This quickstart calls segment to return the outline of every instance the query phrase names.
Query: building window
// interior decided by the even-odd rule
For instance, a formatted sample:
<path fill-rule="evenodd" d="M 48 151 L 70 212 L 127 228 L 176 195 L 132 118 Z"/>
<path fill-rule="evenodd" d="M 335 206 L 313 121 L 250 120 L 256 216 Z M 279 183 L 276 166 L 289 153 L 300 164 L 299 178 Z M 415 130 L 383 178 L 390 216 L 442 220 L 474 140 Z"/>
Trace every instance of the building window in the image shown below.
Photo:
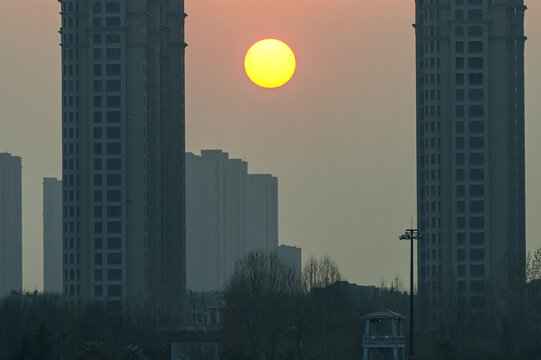
<path fill-rule="evenodd" d="M 119 64 L 107 64 L 106 67 L 106 73 L 109 77 L 110 76 L 120 75 L 121 71 L 121 65 Z"/>
<path fill-rule="evenodd" d="M 113 202 L 114 201 L 121 201 L 121 191 L 119 190 L 108 190 L 107 193 L 107 201 Z"/>
<path fill-rule="evenodd" d="M 96 27 L 101 27 L 102 25 L 102 21 L 101 17 L 93 17 L 93 26 Z"/>
<path fill-rule="evenodd" d="M 465 196 L 465 186 L 463 185 L 457 185 L 456 188 L 457 196 Z"/>
<path fill-rule="evenodd" d="M 120 60 L 121 56 L 121 49 L 119 48 L 107 48 L 106 51 L 106 60 L 111 60 L 113 61 Z"/>
<path fill-rule="evenodd" d="M 94 272 L 94 280 L 97 281 L 102 281 L 103 279 L 103 270 L 101 269 L 95 269 Z"/>
<path fill-rule="evenodd" d="M 461 38 L 464 37 L 464 28 L 460 26 L 457 26 L 455 29 L 455 35 L 457 38 Z"/>
<path fill-rule="evenodd" d="M 466 289 L 466 288 L 465 284 L 466 285 L 465 281 L 458 281 L 457 284 L 457 292 L 460 293 L 465 293 Z"/>
<path fill-rule="evenodd" d="M 459 149 L 464 149 L 465 147 L 465 141 L 464 137 L 457 137 L 456 140 L 456 148 Z"/>
<path fill-rule="evenodd" d="M 119 221 L 111 221 L 107 222 L 107 232 L 113 234 L 120 233 L 121 231 L 121 222 Z"/>
<path fill-rule="evenodd" d="M 97 61 L 101 60 L 101 50 L 100 48 L 96 48 L 94 49 L 93 50 L 93 59 Z"/>
<path fill-rule="evenodd" d="M 109 27 L 119 27 L 120 25 L 120 17 L 106 17 L 106 26 Z"/>
<path fill-rule="evenodd" d="M 94 3 L 92 8 L 94 13 L 101 13 L 102 9 L 102 6 L 100 2 L 96 2 Z"/>
<path fill-rule="evenodd" d="M 483 15 L 483 13 L 482 9 L 471 9 L 469 10 L 468 11 L 468 18 L 472 20 L 478 20 L 482 19 Z"/>
<path fill-rule="evenodd" d="M 109 123 L 116 123 L 120 122 L 121 118 L 121 112 L 119 111 L 108 111 L 106 115 L 107 121 Z"/>
<path fill-rule="evenodd" d="M 107 96 L 106 100 L 107 102 L 107 106 L 110 107 L 120 107 L 121 105 L 121 97 L 117 95 L 112 95 L 114 96 Z"/>
<path fill-rule="evenodd" d="M 482 153 L 470 153 L 469 158 L 469 162 L 470 166 L 480 166 L 484 165 L 484 154 Z"/>
<path fill-rule="evenodd" d="M 110 281 L 121 281 L 122 279 L 122 270 L 120 269 L 108 269 L 107 272 L 107 280 Z"/>
<path fill-rule="evenodd" d="M 483 58 L 481 57 L 470 57 L 468 63 L 469 69 L 483 69 Z"/>
<path fill-rule="evenodd" d="M 119 80 L 107 80 L 106 85 L 106 87 L 107 91 L 114 92 L 121 91 L 121 81 Z"/>
<path fill-rule="evenodd" d="M 484 78 L 482 73 L 472 73 L 474 74 L 469 74 L 469 84 L 472 85 L 482 85 L 484 81 Z"/>
<path fill-rule="evenodd" d="M 119 237 L 109 237 L 107 240 L 107 248 L 110 249 L 120 249 L 121 247 L 121 238 Z"/>
<path fill-rule="evenodd" d="M 460 213 L 464 213 L 465 211 L 465 201 L 461 200 L 459 201 L 457 201 L 456 204 L 457 212 Z M 463 233 L 462 235 L 464 235 Z"/>
<path fill-rule="evenodd" d="M 102 144 L 100 143 L 94 143 L 94 155 L 101 155 L 102 153 Z"/>
<path fill-rule="evenodd" d="M 474 201 L 470 201 L 470 212 L 484 212 L 484 201 L 480 200 L 476 200 Z"/>
<path fill-rule="evenodd" d="M 458 265 L 457 268 L 457 276 L 461 277 L 465 277 L 465 265 Z"/>
<path fill-rule="evenodd" d="M 102 218 L 103 214 L 103 208 L 100 206 L 95 206 L 94 209 L 94 217 L 100 219 L 98 218 Z"/>
<path fill-rule="evenodd" d="M 470 260 L 473 261 L 481 261 L 485 260 L 485 250 L 483 249 L 471 249 L 470 252 Z"/>
<path fill-rule="evenodd" d="M 464 166 L 465 164 L 465 154 L 463 153 L 456 153 L 456 165 L 459 166 Z"/>
<path fill-rule="evenodd" d="M 484 170 L 482 169 L 470 169 L 469 173 L 471 182 L 472 181 L 483 181 L 484 179 Z"/>
<path fill-rule="evenodd" d="M 465 233 L 460 232 L 462 233 L 457 233 L 457 245 L 464 245 L 465 243 Z"/>
<path fill-rule="evenodd" d="M 483 35 L 483 28 L 480 26 L 473 26 L 468 29 L 468 35 L 471 37 L 479 37 Z"/>
<path fill-rule="evenodd" d="M 465 227 L 465 217 L 461 216 L 456 218 L 457 224 L 457 228 L 460 229 L 464 229 Z"/>
<path fill-rule="evenodd" d="M 98 254 L 94 254 L 94 265 L 102 265 L 103 263 L 103 255 L 100 253 L 96 253 Z"/>
<path fill-rule="evenodd" d="M 457 261 L 465 261 L 465 249 L 457 249 Z"/>
<path fill-rule="evenodd" d="M 476 277 L 485 275 L 485 269 L 484 265 L 471 265 L 470 268 L 470 276 L 476 276 Z"/>
<path fill-rule="evenodd" d="M 94 193 L 94 201 L 97 202 L 101 202 L 102 200 L 102 191 L 100 190 L 95 190 Z"/>
<path fill-rule="evenodd" d="M 113 218 L 120 217 L 121 215 L 121 207 L 119 206 L 108 206 L 107 209 L 107 217 L 109 218 Z"/>
<path fill-rule="evenodd" d="M 94 159 L 94 170 L 102 170 L 102 159 Z"/>
<path fill-rule="evenodd" d="M 476 233 L 470 233 L 470 245 L 484 245 L 484 233 L 480 232 Z"/>
<path fill-rule="evenodd" d="M 103 239 L 101 237 L 97 237 L 95 238 L 94 239 L 94 249 L 102 249 L 103 247 Z"/>
<path fill-rule="evenodd" d="M 456 85 L 464 85 L 464 73 L 456 73 L 455 77 Z"/>
<path fill-rule="evenodd" d="M 484 227 L 485 221 L 484 217 L 480 216 L 472 216 L 470 219 L 470 228 L 473 229 L 483 229 Z"/>
<path fill-rule="evenodd" d="M 479 136 L 475 136 L 477 137 L 470 137 L 469 140 L 469 145 L 470 149 L 480 149 L 484 148 L 484 138 Z"/>
<path fill-rule="evenodd" d="M 459 102 L 463 102 L 465 98 L 465 96 L 464 89 L 457 89 L 456 92 L 456 101 Z"/>
<path fill-rule="evenodd" d="M 455 60 L 456 65 L 456 69 L 462 70 L 463 68 L 464 70 L 464 63 L 465 65 L 464 58 L 462 57 L 457 57 Z"/>
<path fill-rule="evenodd" d="M 108 265 L 120 265 L 121 263 L 121 253 L 110 253 L 108 254 L 107 255 L 107 261 Z"/>
<path fill-rule="evenodd" d="M 106 3 L 105 8 L 106 13 L 116 13 L 120 12 L 120 5 L 118 2 L 112 1 L 110 1 Z"/>
<path fill-rule="evenodd" d="M 470 105 L 469 108 L 469 116 L 472 117 L 481 117 L 484 115 L 483 106 L 484 105 Z"/>
<path fill-rule="evenodd" d="M 471 292 L 477 292 L 475 293 L 482 292 L 483 292 L 485 288 L 485 284 L 484 281 L 480 280 L 472 280 L 470 283 L 470 288 Z"/>
<path fill-rule="evenodd" d="M 482 121 L 470 121 L 469 124 L 469 129 L 470 133 L 482 133 L 484 130 L 484 125 Z"/>
<path fill-rule="evenodd" d="M 101 44 L 102 40 L 101 34 L 94 34 L 93 37 L 93 43 L 96 44 Z"/>
<path fill-rule="evenodd" d="M 122 294 L 120 285 L 108 285 L 107 288 L 107 295 L 110 296 L 121 296 Z"/>
<path fill-rule="evenodd" d="M 103 296 L 103 286 L 101 285 L 95 285 L 94 288 L 94 294 L 96 297 L 100 297 Z"/>
<path fill-rule="evenodd" d="M 464 42 L 462 41 L 457 41 L 455 44 L 455 52 L 459 54 L 464 53 Z"/>
<path fill-rule="evenodd" d="M 117 44 L 121 42 L 121 38 L 120 34 L 110 33 L 106 35 L 106 43 L 109 44 Z"/>
<path fill-rule="evenodd" d="M 113 155 L 120 154 L 121 152 L 121 144 L 119 143 L 107 143 L 107 154 L 109 155 Z"/>
<path fill-rule="evenodd" d="M 102 72 L 102 68 L 101 64 L 94 64 L 93 68 L 93 72 L 94 76 L 101 76 Z"/>
<path fill-rule="evenodd" d="M 463 169 L 456 169 L 456 180 L 459 181 L 464 181 L 465 179 L 465 170 Z"/>
<path fill-rule="evenodd" d="M 107 139 L 117 139 L 121 137 L 121 128 L 119 127 L 107 127 Z"/>
<path fill-rule="evenodd" d="M 472 89 L 470 90 L 469 91 L 469 100 L 474 101 L 483 101 L 484 98 L 483 93 L 484 93 L 483 89 Z"/>
<path fill-rule="evenodd" d="M 108 174 L 107 177 L 107 185 L 110 186 L 120 186 L 121 184 L 121 175 L 119 174 Z"/>
<path fill-rule="evenodd" d="M 473 196 L 484 196 L 484 185 L 470 185 L 470 195 Z"/>

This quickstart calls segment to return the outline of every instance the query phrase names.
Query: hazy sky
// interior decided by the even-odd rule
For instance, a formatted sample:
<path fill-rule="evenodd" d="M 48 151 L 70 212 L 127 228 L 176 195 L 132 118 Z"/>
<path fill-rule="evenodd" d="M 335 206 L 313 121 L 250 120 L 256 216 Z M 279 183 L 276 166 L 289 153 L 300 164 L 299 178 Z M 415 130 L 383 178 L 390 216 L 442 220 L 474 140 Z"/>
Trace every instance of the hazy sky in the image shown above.
<path fill-rule="evenodd" d="M 415 122 L 413 0 L 294 0 L 186 0 L 187 24 L 187 150 L 197 152 L 202 148 L 219 148 L 248 161 L 250 173 L 271 173 L 279 178 L 280 242 L 302 247 L 304 256 L 329 254 L 337 261 L 347 279 L 362 284 L 375 284 L 396 274 L 407 279 L 409 245 L 396 239 L 415 215 Z M 58 28 L 60 24 L 59 3 L 55 0 L 0 0 L 0 151 L 7 151 L 23 157 L 23 213 L 24 285 L 26 289 L 42 288 L 42 177 L 61 176 L 60 55 Z M 541 208 L 541 143 L 541 103 L 538 96 L 541 86 L 541 2 L 527 1 L 526 105 L 527 175 L 527 230 L 528 248 L 541 247 L 539 212 Z M 244 74 L 243 57 L 248 48 L 259 39 L 275 37 L 289 44 L 297 55 L 297 72 L 291 82 L 283 88 L 271 90 L 255 87 Z"/>

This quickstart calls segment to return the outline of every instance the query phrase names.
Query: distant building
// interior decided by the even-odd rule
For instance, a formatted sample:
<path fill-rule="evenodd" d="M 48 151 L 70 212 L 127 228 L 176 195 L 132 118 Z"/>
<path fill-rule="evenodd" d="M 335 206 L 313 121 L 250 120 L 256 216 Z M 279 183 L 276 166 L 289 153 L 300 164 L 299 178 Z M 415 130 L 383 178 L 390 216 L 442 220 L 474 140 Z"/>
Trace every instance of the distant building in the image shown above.
<path fill-rule="evenodd" d="M 62 181 L 55 178 L 43 178 L 43 267 L 44 293 L 63 293 L 62 278 L 62 256 L 63 250 L 62 245 L 63 241 L 62 222 Z"/>
<path fill-rule="evenodd" d="M 222 323 L 221 319 L 222 311 L 225 305 L 225 293 L 220 291 L 196 292 L 187 289 L 185 304 L 185 319 L 184 326 L 187 327 L 197 329 L 219 329 L 222 327 Z"/>
<path fill-rule="evenodd" d="M 278 179 L 272 175 L 266 174 L 257 174 L 255 175 L 248 175 L 246 184 L 247 188 L 247 228 L 248 250 L 252 251 L 263 250 L 274 250 L 278 245 Z"/>
<path fill-rule="evenodd" d="M 0 153 L 0 297 L 8 295 L 13 291 L 22 292 L 22 204 L 21 173 L 22 166 L 20 157 L 14 156 L 8 153 Z"/>
<path fill-rule="evenodd" d="M 99 301 L 116 311 L 131 305 L 144 306 L 166 322 L 176 326 L 183 317 L 182 304 L 185 291 L 185 215 L 184 210 L 185 82 L 184 1 L 110 0 L 78 1 L 60 0 L 62 21 L 61 34 L 62 73 L 63 206 L 65 210 L 63 224 L 64 294 L 70 302 Z"/>
<path fill-rule="evenodd" d="M 274 250 L 278 243 L 278 198 L 277 179 L 270 175 L 248 175 L 248 163 L 239 159 L 230 159 L 229 154 L 219 150 L 202 150 L 200 155 L 186 152 L 186 205 L 187 257 L 187 288 L 197 291 L 218 290 L 222 289 L 233 272 L 236 262 L 249 251 L 260 250 Z"/>
<path fill-rule="evenodd" d="M 299 276 L 299 280 L 302 274 L 302 252 L 301 248 L 285 245 L 280 245 L 277 249 L 277 253 L 279 258 L 287 265 L 291 266 Z"/>
<path fill-rule="evenodd" d="M 458 1 L 417 1 L 415 26 L 417 63 L 417 202 L 419 231 L 425 236 L 418 245 L 418 281 L 419 293 L 426 304 L 437 306 L 452 303 L 462 306 L 480 306 L 490 286 L 501 279 L 524 275 L 525 238 L 524 45 L 524 13 L 526 8 L 523 0 L 477 1 Z M 519 263 L 522 269 L 511 275 L 501 276 L 506 258 Z"/>

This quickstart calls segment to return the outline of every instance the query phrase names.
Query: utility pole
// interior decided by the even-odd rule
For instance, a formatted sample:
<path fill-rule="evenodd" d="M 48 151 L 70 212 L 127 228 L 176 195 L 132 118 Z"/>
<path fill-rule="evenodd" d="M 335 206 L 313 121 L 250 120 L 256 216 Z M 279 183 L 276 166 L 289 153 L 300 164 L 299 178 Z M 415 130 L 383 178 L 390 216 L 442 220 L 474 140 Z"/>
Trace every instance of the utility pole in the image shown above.
<path fill-rule="evenodd" d="M 410 322 L 410 337 L 409 356 L 410 360 L 414 358 L 414 240 L 422 239 L 422 235 L 420 235 L 418 230 L 413 228 L 407 229 L 405 233 L 399 236 L 399 240 L 410 240 L 411 244 L 410 249 L 410 316 L 409 314 Z"/>

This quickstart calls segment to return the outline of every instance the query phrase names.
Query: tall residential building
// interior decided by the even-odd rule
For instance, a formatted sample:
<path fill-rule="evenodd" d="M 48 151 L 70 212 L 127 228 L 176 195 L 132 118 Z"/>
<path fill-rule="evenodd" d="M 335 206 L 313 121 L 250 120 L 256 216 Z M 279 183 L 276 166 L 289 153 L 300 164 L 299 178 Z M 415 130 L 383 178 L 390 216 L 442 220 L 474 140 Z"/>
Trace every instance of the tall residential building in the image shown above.
<path fill-rule="evenodd" d="M 255 251 L 260 250 L 273 250 L 277 248 L 278 244 L 278 179 L 272 175 L 266 174 L 247 175 L 247 205 L 249 210 L 247 214 L 247 235 L 249 250 Z"/>
<path fill-rule="evenodd" d="M 277 179 L 269 175 L 249 175 L 247 163 L 239 159 L 230 159 L 229 154 L 219 150 L 201 150 L 201 156 L 186 152 L 186 172 L 187 288 L 197 291 L 218 290 L 222 289 L 233 272 L 236 261 L 249 251 L 258 250 L 274 250 L 278 244 L 277 193 Z"/>
<path fill-rule="evenodd" d="M 436 305 L 450 299 L 461 305 L 481 306 L 486 293 L 509 269 L 505 264 L 511 261 L 523 268 L 525 255 L 524 54 L 524 0 L 416 0 L 417 105 L 417 138 L 418 226 L 424 237 L 418 245 L 418 281 L 420 293 L 429 304 Z M 514 276 L 521 277 L 523 272 L 519 269 Z"/>
<path fill-rule="evenodd" d="M 43 178 L 43 270 L 44 292 L 49 293 L 63 293 L 62 274 L 62 254 L 63 250 L 62 243 L 63 236 L 62 229 L 62 181 L 55 178 Z"/>
<path fill-rule="evenodd" d="M 62 19 L 63 131 L 64 294 L 71 300 L 86 301 L 104 301 L 113 309 L 143 303 L 163 319 L 176 323 L 182 318 L 181 302 L 184 297 L 185 280 L 184 159 L 184 53 L 184 0 L 149 1 L 145 0 L 111 1 L 107 0 L 61 0 Z"/>
<path fill-rule="evenodd" d="M 8 295 L 13 291 L 22 291 L 22 217 L 21 158 L 7 153 L 0 153 L 0 297 Z"/>
<path fill-rule="evenodd" d="M 293 268 L 295 272 L 299 279 L 301 279 L 302 273 L 302 249 L 294 246 L 280 245 L 277 249 L 277 254 L 280 260 L 285 264 Z"/>

